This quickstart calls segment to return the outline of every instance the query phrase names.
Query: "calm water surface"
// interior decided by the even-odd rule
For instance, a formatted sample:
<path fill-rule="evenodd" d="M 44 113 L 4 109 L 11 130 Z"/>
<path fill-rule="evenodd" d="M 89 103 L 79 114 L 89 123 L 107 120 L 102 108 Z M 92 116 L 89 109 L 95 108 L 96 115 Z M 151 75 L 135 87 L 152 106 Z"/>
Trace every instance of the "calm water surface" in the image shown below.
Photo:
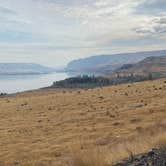
<path fill-rule="evenodd" d="M 67 74 L 68 73 L 52 73 L 50 74 L 29 75 L 0 75 L 0 94 L 1 92 L 6 93 L 14 93 L 19 92 L 36 89 L 49 86 L 55 81 L 62 80 L 69 77 Z"/>

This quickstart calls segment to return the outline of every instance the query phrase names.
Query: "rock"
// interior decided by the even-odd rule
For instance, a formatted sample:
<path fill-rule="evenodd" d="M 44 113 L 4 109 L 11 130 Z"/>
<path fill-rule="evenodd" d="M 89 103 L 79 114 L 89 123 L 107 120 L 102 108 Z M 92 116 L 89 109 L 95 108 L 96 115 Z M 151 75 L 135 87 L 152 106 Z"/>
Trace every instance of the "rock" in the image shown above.
<path fill-rule="evenodd" d="M 149 152 L 144 154 L 139 154 L 141 155 L 134 156 L 133 160 L 128 160 L 119 162 L 112 165 L 113 166 L 166 166 L 166 148 L 163 148 L 159 149 L 153 149 Z"/>

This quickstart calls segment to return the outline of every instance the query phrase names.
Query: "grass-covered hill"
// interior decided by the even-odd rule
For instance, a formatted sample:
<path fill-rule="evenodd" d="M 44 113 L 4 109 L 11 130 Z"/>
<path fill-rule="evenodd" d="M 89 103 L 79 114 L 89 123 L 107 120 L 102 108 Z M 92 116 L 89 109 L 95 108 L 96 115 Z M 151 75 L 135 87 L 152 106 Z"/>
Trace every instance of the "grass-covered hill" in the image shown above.
<path fill-rule="evenodd" d="M 120 161 L 129 161 L 135 159 L 136 154 L 145 154 L 143 159 L 147 160 L 147 152 L 152 155 L 151 148 L 165 147 L 166 143 L 166 79 L 159 79 L 159 80 L 139 82 L 140 83 L 129 83 L 120 85 L 89 89 L 67 90 L 47 89 L 0 97 L 0 165 L 5 166 L 82 166 L 110 166 Z M 157 151 L 154 152 L 154 157 L 148 160 L 149 163 L 155 159 Z M 141 162 L 143 158 L 139 157 Z M 161 157 L 160 154 L 156 156 Z"/>
<path fill-rule="evenodd" d="M 70 72 L 91 73 L 109 74 L 113 72 L 115 70 L 119 68 L 125 64 L 131 64 L 136 63 L 148 57 L 155 56 L 165 56 L 166 54 L 166 50 L 161 50 L 159 51 L 154 51 L 142 52 L 130 53 L 126 53 L 107 55 L 102 55 L 92 56 L 82 59 L 75 60 L 69 63 L 66 68 L 66 71 Z"/>
<path fill-rule="evenodd" d="M 142 75 L 140 74 L 144 75 L 150 73 L 151 73 L 155 76 L 154 77 L 160 76 L 162 77 L 166 77 L 166 56 L 161 56 L 159 57 L 150 57 L 146 58 L 143 60 L 135 64 L 133 64 L 123 65 L 120 69 L 116 70 L 116 72 L 121 73 L 127 74 L 134 73 L 132 74 Z"/>

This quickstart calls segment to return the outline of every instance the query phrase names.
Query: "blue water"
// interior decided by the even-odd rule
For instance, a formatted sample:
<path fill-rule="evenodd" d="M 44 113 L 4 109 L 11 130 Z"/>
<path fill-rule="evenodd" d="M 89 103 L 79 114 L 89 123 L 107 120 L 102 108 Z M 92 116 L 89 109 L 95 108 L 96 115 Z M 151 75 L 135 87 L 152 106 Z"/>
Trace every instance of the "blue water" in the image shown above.
<path fill-rule="evenodd" d="M 13 93 L 26 91 L 28 90 L 32 90 L 40 88 L 49 86 L 55 81 L 62 80 L 69 77 L 67 73 L 50 73 L 52 74 L 48 74 L 30 75 L 0 75 L 0 93 L 7 93 L 9 94 Z"/>

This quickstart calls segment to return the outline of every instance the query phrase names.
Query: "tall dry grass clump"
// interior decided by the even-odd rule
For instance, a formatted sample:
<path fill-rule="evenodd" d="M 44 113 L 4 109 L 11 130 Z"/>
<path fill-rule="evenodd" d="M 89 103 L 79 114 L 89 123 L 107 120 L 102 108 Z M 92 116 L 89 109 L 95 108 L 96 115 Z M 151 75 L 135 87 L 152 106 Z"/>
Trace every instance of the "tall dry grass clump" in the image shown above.
<path fill-rule="evenodd" d="M 143 135 L 137 138 L 131 139 L 130 139 L 127 141 L 123 141 L 115 144 L 110 147 L 109 146 L 107 147 L 94 148 L 93 150 L 89 150 L 79 149 L 72 151 L 72 162 L 71 166 L 112 166 L 114 162 L 115 163 L 122 160 L 127 159 L 131 159 L 132 161 L 133 156 L 137 155 L 138 154 L 145 153 L 149 151 L 153 148 L 155 148 L 166 149 L 166 132 L 162 132 L 154 137 L 150 136 L 152 135 L 144 136 Z"/>
<path fill-rule="evenodd" d="M 107 160 L 106 157 L 106 153 L 104 151 L 97 149 L 93 150 L 87 150 L 79 151 L 75 151 L 72 156 L 72 164 L 70 165 L 75 166 L 111 166 Z"/>

